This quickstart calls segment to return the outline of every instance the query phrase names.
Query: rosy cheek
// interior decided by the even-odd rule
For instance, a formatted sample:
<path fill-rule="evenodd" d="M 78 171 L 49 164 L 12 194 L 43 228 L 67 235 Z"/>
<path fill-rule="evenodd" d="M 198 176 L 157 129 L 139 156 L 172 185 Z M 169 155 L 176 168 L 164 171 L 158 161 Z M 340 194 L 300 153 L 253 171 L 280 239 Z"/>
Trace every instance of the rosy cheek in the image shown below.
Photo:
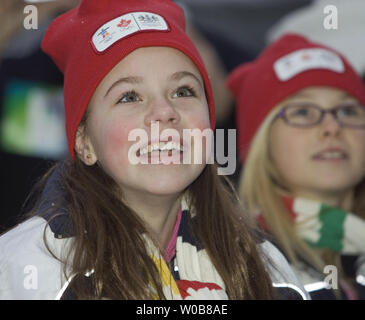
<path fill-rule="evenodd" d="M 201 114 L 196 114 L 191 116 L 188 122 L 189 128 L 204 130 L 205 129 L 210 128 L 210 123 L 209 114 L 203 113 Z"/>
<path fill-rule="evenodd" d="M 119 124 L 114 124 L 110 125 L 106 132 L 104 136 L 104 144 L 105 156 L 109 159 L 113 159 L 115 161 L 120 161 L 124 159 L 127 160 L 128 148 L 131 143 L 128 139 L 128 135 L 132 128 L 126 127 L 125 124 L 117 123 Z"/>
<path fill-rule="evenodd" d="M 194 122 L 194 123 L 192 127 L 192 129 L 198 129 L 202 131 L 206 130 L 204 129 L 209 129 L 210 127 L 210 125 L 209 121 L 198 121 Z"/>

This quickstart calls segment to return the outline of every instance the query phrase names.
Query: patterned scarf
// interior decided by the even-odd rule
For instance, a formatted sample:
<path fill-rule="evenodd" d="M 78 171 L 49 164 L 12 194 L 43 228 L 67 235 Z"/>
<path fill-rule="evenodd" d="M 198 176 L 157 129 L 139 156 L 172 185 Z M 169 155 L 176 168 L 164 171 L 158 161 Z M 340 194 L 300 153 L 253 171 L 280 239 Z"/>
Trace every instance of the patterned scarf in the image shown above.
<path fill-rule="evenodd" d="M 288 210 L 291 218 L 295 221 L 295 225 L 298 235 L 312 247 L 317 248 L 325 248 L 343 254 L 357 254 L 365 252 L 365 220 L 349 212 L 344 211 L 316 201 L 299 198 L 284 197 L 283 200 L 285 206 Z M 260 223 L 267 228 L 263 216 L 259 215 L 259 219 Z"/>
<path fill-rule="evenodd" d="M 170 270 L 164 258 L 159 251 L 154 245 L 150 239 L 146 238 L 146 248 L 154 261 L 160 273 L 163 287 L 163 291 L 167 299 L 180 300 L 227 300 L 228 298 L 225 289 L 225 284 L 216 270 L 209 257 L 205 249 L 200 246 L 194 236 L 191 232 L 189 224 L 189 220 L 195 218 L 191 217 L 186 205 L 183 200 L 182 205 L 182 209 L 179 213 L 176 225 L 177 236 L 176 239 L 175 255 L 171 263 L 172 266 Z M 157 294 L 153 297 L 158 300 Z"/>
<path fill-rule="evenodd" d="M 200 247 L 190 229 L 189 223 L 194 219 L 188 210 L 182 206 L 182 208 L 179 212 L 175 226 L 175 236 L 169 244 L 171 252 L 165 252 L 164 258 L 161 252 L 154 244 L 148 236 L 144 236 L 146 249 L 156 266 L 159 272 L 161 280 L 163 292 L 167 300 L 228 300 L 224 283 L 211 261 L 205 249 Z M 72 275 L 59 294 L 57 299 L 77 299 L 70 285 L 74 278 Z M 150 288 L 152 293 L 151 299 L 159 300 L 159 298 L 155 288 L 151 284 Z M 93 277 L 94 269 L 83 276 L 83 281 L 90 281 L 90 277 Z M 165 258 L 173 258 L 174 259 L 166 263 Z M 90 283 L 88 283 L 91 289 L 94 286 Z M 168 263 L 172 265 L 170 270 Z M 171 250 L 172 246 L 176 250 Z"/>

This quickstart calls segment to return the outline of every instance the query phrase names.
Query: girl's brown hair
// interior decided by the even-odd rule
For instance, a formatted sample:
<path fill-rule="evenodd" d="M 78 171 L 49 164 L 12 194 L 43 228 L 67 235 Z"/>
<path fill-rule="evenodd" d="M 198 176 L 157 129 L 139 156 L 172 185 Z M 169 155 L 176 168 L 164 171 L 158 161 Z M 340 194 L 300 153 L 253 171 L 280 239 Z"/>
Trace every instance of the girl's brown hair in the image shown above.
<path fill-rule="evenodd" d="M 66 207 L 72 221 L 72 230 L 73 238 L 72 247 L 64 263 L 66 276 L 75 275 L 71 283 L 73 291 L 78 299 L 99 299 L 105 297 L 112 299 L 151 299 L 151 284 L 160 299 L 164 299 L 160 276 L 155 264 L 146 251 L 143 234 L 148 234 L 147 228 L 135 212 L 121 201 L 120 191 L 115 182 L 97 165 L 87 166 L 76 156 L 75 160 L 66 160 L 61 171 L 59 182 L 66 201 Z M 195 215 L 193 227 L 197 238 L 207 251 L 214 265 L 224 282 L 230 299 L 269 299 L 274 297 L 270 280 L 263 261 L 263 254 L 258 248 L 258 241 L 252 220 L 239 209 L 237 197 L 229 180 L 217 175 L 217 165 L 207 165 L 199 177 L 186 189 L 185 194 L 189 199 Z M 84 283 L 82 275 L 93 270 L 93 294 Z M 44 184 L 47 178 L 54 169 L 53 167 L 40 184 Z M 33 212 L 39 213 L 37 204 Z"/>

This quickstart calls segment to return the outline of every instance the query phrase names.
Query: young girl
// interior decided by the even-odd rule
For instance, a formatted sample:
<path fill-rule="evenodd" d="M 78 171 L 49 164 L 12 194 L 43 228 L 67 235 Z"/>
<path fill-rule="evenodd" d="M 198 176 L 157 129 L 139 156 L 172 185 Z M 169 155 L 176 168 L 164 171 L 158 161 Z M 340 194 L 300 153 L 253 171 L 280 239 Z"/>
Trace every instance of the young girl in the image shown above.
<path fill-rule="evenodd" d="M 343 56 L 333 50 L 294 34 L 288 34 L 269 46 L 254 62 L 240 66 L 229 76 L 228 85 L 236 95 L 240 153 L 244 169 L 240 182 L 240 195 L 250 210 L 258 213 L 258 218 L 264 228 L 272 234 L 273 238 L 294 266 L 300 279 L 313 298 L 365 298 L 363 278 L 365 246 L 365 208 L 364 197 L 365 155 L 365 85 Z"/>
<path fill-rule="evenodd" d="M 202 152 L 202 161 L 198 162 L 190 151 L 201 143 L 200 150 L 205 150 L 206 142 L 186 138 L 183 131 L 193 129 L 200 131 L 214 128 L 214 107 L 209 79 L 200 56 L 184 31 L 184 19 L 182 10 L 170 0 L 110 1 L 83 0 L 80 6 L 57 18 L 50 26 L 41 46 L 54 60 L 65 75 L 64 93 L 65 97 L 66 128 L 71 158 L 52 169 L 41 184 L 43 192 L 33 211 L 34 216 L 0 237 L 0 281 L 2 298 L 35 299 L 262 299 L 290 297 L 306 298 L 306 294 L 283 257 L 269 242 L 260 240 L 253 230 L 250 222 L 241 212 L 231 187 L 217 175 L 217 166 L 205 163 L 210 154 Z M 169 143 L 160 137 L 166 129 L 177 133 Z"/>

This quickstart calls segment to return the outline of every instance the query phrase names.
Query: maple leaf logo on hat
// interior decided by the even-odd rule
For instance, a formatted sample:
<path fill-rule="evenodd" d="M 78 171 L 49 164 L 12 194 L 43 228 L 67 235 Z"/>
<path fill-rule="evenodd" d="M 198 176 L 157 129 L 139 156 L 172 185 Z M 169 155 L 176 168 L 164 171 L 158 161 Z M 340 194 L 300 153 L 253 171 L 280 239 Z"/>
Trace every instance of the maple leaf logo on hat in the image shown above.
<path fill-rule="evenodd" d="M 128 20 L 122 19 L 118 25 L 116 26 L 121 27 L 127 27 L 131 22 L 131 20 Z"/>
<path fill-rule="evenodd" d="M 301 56 L 302 60 L 306 61 L 311 60 L 311 56 L 308 54 L 306 53 Z"/>

